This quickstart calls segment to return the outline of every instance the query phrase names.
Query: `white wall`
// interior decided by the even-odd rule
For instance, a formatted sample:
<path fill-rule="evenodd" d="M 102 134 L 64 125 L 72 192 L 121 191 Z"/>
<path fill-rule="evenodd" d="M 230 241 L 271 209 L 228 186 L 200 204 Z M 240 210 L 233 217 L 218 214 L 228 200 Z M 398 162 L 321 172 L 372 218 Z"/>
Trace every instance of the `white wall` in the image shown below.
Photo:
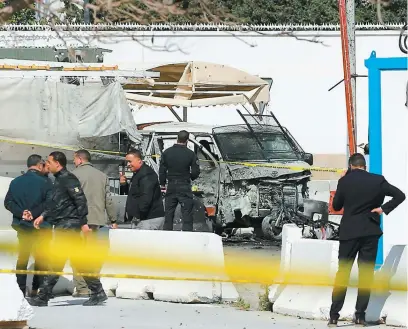
<path fill-rule="evenodd" d="M 382 93 L 382 141 L 383 163 L 383 174 L 388 181 L 402 190 L 408 197 L 408 172 L 407 161 L 408 139 L 408 111 L 401 99 L 401 95 L 405 92 L 405 85 L 399 84 L 393 88 L 385 87 Z M 386 256 L 393 245 L 408 245 L 408 220 L 407 216 L 408 212 L 408 201 L 406 201 L 389 215 L 383 217 L 384 222 L 383 226 L 384 230 L 384 256 Z M 404 72 L 382 72 L 382 86 L 389 86 L 393 85 L 394 81 L 403 81 L 408 79 L 408 74 L 405 70 Z"/>
<path fill-rule="evenodd" d="M 241 33 L 239 39 L 228 32 L 172 32 L 166 31 L 150 32 L 141 32 L 99 32 L 98 38 L 92 37 L 88 40 L 91 44 L 114 50 L 105 56 L 105 63 L 118 64 L 124 68 L 141 68 L 141 64 L 184 61 L 188 60 L 205 61 L 227 64 L 249 72 L 274 79 L 271 95 L 271 108 L 283 125 L 287 126 L 306 151 L 314 153 L 346 153 L 346 114 L 344 96 L 344 84 L 340 85 L 331 92 L 327 90 L 343 78 L 341 48 L 339 32 L 328 32 L 310 31 L 296 34 L 299 38 L 311 40 L 315 37 L 318 42 L 303 41 L 290 37 L 273 35 L 269 37 L 253 33 Z M 404 55 L 398 49 L 398 31 L 358 31 L 356 40 L 357 52 L 357 74 L 368 74 L 363 61 L 370 56 L 371 50 L 376 50 L 379 57 Z M 25 45 L 45 46 L 62 44 L 61 40 L 49 32 L 0 32 L 0 46 Z M 241 122 L 235 109 L 215 108 L 211 109 L 193 109 L 189 111 L 189 121 L 207 124 L 224 124 Z M 405 91 L 406 77 L 402 74 L 395 74 L 383 84 L 384 108 L 405 104 Z M 357 79 L 358 143 L 367 142 L 367 78 Z M 169 111 L 164 109 L 144 109 L 138 111 L 135 116 L 138 122 L 161 120 L 175 120 Z M 91 36 L 90 32 L 72 32 L 65 39 L 67 44 L 77 43 L 83 35 Z M 153 38 L 155 47 L 164 47 L 169 51 L 145 48 L 140 43 L 150 44 Z"/>

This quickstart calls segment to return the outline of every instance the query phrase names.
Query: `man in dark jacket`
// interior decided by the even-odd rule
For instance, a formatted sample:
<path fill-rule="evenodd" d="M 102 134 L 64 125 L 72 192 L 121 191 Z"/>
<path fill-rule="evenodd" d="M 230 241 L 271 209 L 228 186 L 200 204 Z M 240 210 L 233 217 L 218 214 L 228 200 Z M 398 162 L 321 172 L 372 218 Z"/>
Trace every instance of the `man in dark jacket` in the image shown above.
<path fill-rule="evenodd" d="M 130 150 L 126 156 L 128 166 L 133 173 L 133 175 L 129 184 L 123 174 L 120 179 L 121 185 L 121 194 L 127 194 L 125 217 L 134 224 L 136 229 L 147 230 L 161 230 L 164 222 L 164 209 L 162 197 L 157 175 L 154 170 L 143 162 L 141 152 L 137 150 Z"/>
<path fill-rule="evenodd" d="M 365 159 L 362 154 L 356 153 L 349 158 L 349 169 L 338 182 L 337 190 L 333 200 L 333 209 L 339 211 L 344 208 L 339 230 L 339 268 L 337 273 L 333 292 L 329 326 L 337 326 L 339 315 L 344 303 L 350 272 L 357 254 L 359 266 L 359 286 L 356 307 L 355 321 L 356 325 L 365 325 L 365 314 L 370 298 L 370 287 L 372 283 L 379 239 L 382 234 L 380 223 L 380 217 L 383 213 L 387 215 L 405 200 L 405 194 L 393 185 L 389 184 L 383 176 L 367 173 Z M 383 203 L 386 196 L 393 197 L 389 202 Z"/>
<path fill-rule="evenodd" d="M 54 249 L 58 249 L 58 246 L 65 246 L 65 241 L 67 237 L 72 239 L 71 243 L 76 246 L 81 244 L 81 237 L 80 235 L 81 229 L 84 234 L 92 234 L 87 222 L 88 209 L 86 198 L 79 181 L 77 177 L 66 169 L 67 161 L 65 154 L 57 151 L 51 153 L 48 158 L 50 172 L 54 174 L 55 180 L 51 194 L 51 201 L 46 203 L 45 211 L 34 221 L 34 227 L 38 228 L 45 220 L 54 226 Z M 53 289 L 59 278 L 57 275 L 50 275 L 45 277 L 43 283 L 37 296 L 30 300 L 29 303 L 34 306 L 47 306 Z M 91 291 L 91 297 L 82 305 L 87 306 L 99 305 L 108 299 L 100 282 L 99 278 L 83 277 Z M 63 270 L 66 261 L 65 257 L 70 258 L 73 262 L 73 255 L 69 255 L 61 250 L 63 256 L 53 261 L 53 266 L 52 271 L 58 272 Z M 81 273 L 88 273 L 95 272 L 90 269 L 85 269 L 83 264 L 75 264 L 75 268 Z"/>
<path fill-rule="evenodd" d="M 38 231 L 34 229 L 33 222 L 33 218 L 40 216 L 44 209 L 46 201 L 50 194 L 52 187 L 52 183 L 41 174 L 44 166 L 44 162 L 40 155 L 34 154 L 28 157 L 27 162 L 28 169 L 26 173 L 16 178 L 11 182 L 4 201 L 4 207 L 13 214 L 12 227 L 16 230 L 19 243 L 19 249 L 16 270 L 27 270 L 30 255 L 34 254 L 35 263 L 34 270 L 43 271 L 47 270 L 47 263 L 45 258 L 35 251 L 47 248 L 51 238 L 51 227 L 49 224 L 47 229 L 42 231 L 41 236 Z M 27 274 L 16 274 L 19 287 L 25 297 L 27 288 L 26 286 Z M 38 275 L 34 275 L 32 285 L 31 296 L 36 295 L 42 281 L 43 277 Z M 47 223 L 43 223 L 41 228 L 47 228 Z"/>
<path fill-rule="evenodd" d="M 183 130 L 178 133 L 177 143 L 163 152 L 160 162 L 159 175 L 160 186 L 164 189 L 167 185 L 165 200 L 165 217 L 164 230 L 173 230 L 173 224 L 174 214 L 177 206 L 180 202 L 183 223 L 182 224 L 182 231 L 193 231 L 193 211 L 194 203 L 191 182 L 198 178 L 200 174 L 199 164 L 196 156 L 194 152 L 187 148 L 187 144 L 189 139 L 189 133 Z"/>

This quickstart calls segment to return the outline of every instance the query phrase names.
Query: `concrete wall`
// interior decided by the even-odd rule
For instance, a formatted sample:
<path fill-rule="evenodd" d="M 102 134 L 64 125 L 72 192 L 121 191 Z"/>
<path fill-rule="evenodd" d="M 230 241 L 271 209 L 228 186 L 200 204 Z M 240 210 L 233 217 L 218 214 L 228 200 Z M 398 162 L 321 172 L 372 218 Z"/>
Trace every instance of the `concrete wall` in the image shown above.
<path fill-rule="evenodd" d="M 383 174 L 388 181 L 402 190 L 408 196 L 408 169 L 407 165 L 408 135 L 407 127 L 408 123 L 408 116 L 407 109 L 404 104 L 398 101 L 400 94 L 404 89 L 402 85 L 394 90 L 388 89 L 388 85 L 392 83 L 393 79 L 403 79 L 407 80 L 408 76 L 407 71 L 403 72 L 388 72 L 382 73 L 382 84 L 385 88 L 382 92 L 382 158 Z M 408 202 L 406 201 L 387 216 L 383 216 L 384 244 L 384 258 L 394 245 L 408 245 L 408 225 L 407 221 L 408 211 Z"/>
<path fill-rule="evenodd" d="M 330 92 L 327 90 L 343 78 L 340 33 L 336 31 L 308 31 L 295 33 L 298 38 L 282 36 L 279 32 L 254 33 L 250 32 L 194 31 L 147 31 L 99 32 L 96 36 L 89 32 L 73 32 L 65 33 L 64 42 L 77 45 L 82 36 L 88 36 L 90 45 L 111 49 L 112 53 L 105 54 L 104 62 L 108 64 L 118 64 L 123 68 L 139 68 L 150 63 L 176 62 L 190 60 L 214 62 L 233 66 L 249 72 L 274 79 L 271 95 L 271 108 L 283 125 L 287 126 L 306 151 L 316 154 L 346 154 L 346 116 L 343 83 Z M 369 56 L 372 50 L 376 50 L 378 56 L 401 56 L 398 46 L 398 31 L 358 31 L 356 38 L 357 60 L 357 73 L 363 75 L 367 73 L 364 62 Z M 0 46 L 50 46 L 62 44 L 62 40 L 50 31 L 0 31 Z M 206 124 L 225 124 L 241 122 L 234 108 L 212 108 L 203 110 L 193 109 L 189 112 L 189 120 Z M 405 103 L 405 94 L 406 74 L 391 74 L 383 80 L 383 107 L 391 107 Z M 367 142 L 367 78 L 358 78 L 357 83 L 358 135 L 358 143 Z M 168 110 L 146 108 L 135 112 L 137 122 L 175 120 Z"/>

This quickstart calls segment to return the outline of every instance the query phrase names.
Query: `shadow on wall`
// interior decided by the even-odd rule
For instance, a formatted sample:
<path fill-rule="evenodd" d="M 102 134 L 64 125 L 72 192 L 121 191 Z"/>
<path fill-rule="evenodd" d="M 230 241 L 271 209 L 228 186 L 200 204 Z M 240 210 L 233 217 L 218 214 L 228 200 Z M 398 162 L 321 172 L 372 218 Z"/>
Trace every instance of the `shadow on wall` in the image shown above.
<path fill-rule="evenodd" d="M 401 262 L 405 253 L 405 259 L 407 256 L 406 251 L 407 245 L 394 245 L 391 249 L 385 260 L 383 265 L 379 271 L 376 274 L 375 278 L 381 282 L 384 282 L 384 291 L 373 291 L 370 300 L 367 310 L 367 317 L 376 319 L 381 317 L 381 313 L 387 300 L 391 295 L 393 277 L 397 283 L 403 282 L 407 282 L 407 262 Z M 403 308 L 407 309 L 407 304 Z M 407 303 L 406 298 L 404 303 Z"/>

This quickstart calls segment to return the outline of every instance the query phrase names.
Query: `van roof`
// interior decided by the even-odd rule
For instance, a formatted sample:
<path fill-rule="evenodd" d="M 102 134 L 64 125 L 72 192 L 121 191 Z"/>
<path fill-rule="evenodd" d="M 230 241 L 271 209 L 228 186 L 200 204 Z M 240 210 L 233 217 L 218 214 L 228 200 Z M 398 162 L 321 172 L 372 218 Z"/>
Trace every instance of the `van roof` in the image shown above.
<path fill-rule="evenodd" d="M 191 133 L 207 133 L 211 134 L 214 126 L 208 125 L 202 125 L 193 123 L 183 122 L 168 122 L 166 123 L 160 123 L 148 125 L 147 127 L 142 129 L 142 131 L 152 131 L 166 133 L 177 133 L 182 130 L 185 130 Z"/>

